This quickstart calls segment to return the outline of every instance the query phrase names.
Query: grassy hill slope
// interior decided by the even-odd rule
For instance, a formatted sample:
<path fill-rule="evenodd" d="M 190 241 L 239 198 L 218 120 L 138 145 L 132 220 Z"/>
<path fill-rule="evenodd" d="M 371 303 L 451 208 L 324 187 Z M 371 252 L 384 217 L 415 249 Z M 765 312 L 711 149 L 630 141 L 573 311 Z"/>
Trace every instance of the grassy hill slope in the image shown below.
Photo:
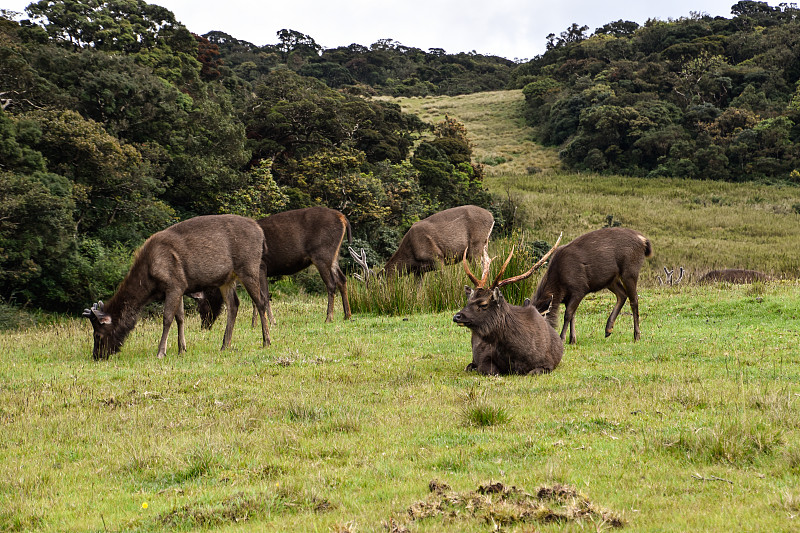
<path fill-rule="evenodd" d="M 800 274 L 800 256 L 795 245 L 800 241 L 800 188 L 773 185 L 660 178 L 655 179 L 568 173 L 561 170 L 556 150 L 536 145 L 520 116 L 523 99 L 521 91 L 500 91 L 453 97 L 395 99 L 405 111 L 414 112 L 430 122 L 440 120 L 447 114 L 466 124 L 477 159 L 487 164 L 486 186 L 494 192 L 511 198 L 520 208 L 519 225 L 534 233 L 534 237 L 551 242 L 563 230 L 566 242 L 587 231 L 601 227 L 609 221 L 641 230 L 653 241 L 655 254 L 642 272 L 642 283 L 655 283 L 663 268 L 684 267 L 693 279 L 714 268 L 748 268 L 761 270 L 779 277 L 797 278 Z"/>

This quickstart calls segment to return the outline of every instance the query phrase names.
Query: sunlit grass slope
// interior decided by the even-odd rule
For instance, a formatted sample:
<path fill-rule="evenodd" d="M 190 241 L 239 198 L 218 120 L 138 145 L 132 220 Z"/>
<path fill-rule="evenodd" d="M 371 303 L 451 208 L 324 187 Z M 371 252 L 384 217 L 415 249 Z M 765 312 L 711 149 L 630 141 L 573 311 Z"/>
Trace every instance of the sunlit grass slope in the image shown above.
<path fill-rule="evenodd" d="M 418 113 L 427 120 L 437 121 L 447 113 L 466 124 L 478 160 L 487 161 L 486 187 L 504 198 L 511 198 L 524 212 L 517 222 L 517 226 L 533 233 L 532 238 L 553 241 L 553 236 L 564 230 L 564 242 L 609 222 L 639 229 L 653 241 L 655 254 L 642 271 L 642 283 L 657 283 L 656 276 L 663 273 L 663 268 L 684 267 L 692 280 L 713 268 L 748 268 L 761 270 L 779 277 L 797 278 L 800 274 L 800 188 L 662 178 L 648 179 L 568 173 L 560 170 L 556 149 L 540 147 L 531 141 L 531 132 L 519 118 L 523 99 L 521 91 L 500 91 L 454 97 L 396 99 L 405 110 Z"/>

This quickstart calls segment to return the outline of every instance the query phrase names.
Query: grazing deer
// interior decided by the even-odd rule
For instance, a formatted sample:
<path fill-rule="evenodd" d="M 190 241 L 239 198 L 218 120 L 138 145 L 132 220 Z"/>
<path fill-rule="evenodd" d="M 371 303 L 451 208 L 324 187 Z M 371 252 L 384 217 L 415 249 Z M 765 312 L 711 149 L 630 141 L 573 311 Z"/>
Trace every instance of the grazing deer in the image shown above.
<path fill-rule="evenodd" d="M 104 359 L 119 351 L 128 334 L 135 326 L 142 308 L 152 301 L 164 299 L 163 331 L 158 349 L 158 358 L 165 357 L 168 333 L 173 320 L 177 321 L 179 354 L 185 350 L 183 295 L 204 287 L 218 287 L 228 308 L 228 317 L 222 345 L 223 350 L 229 347 L 239 304 L 234 300 L 236 280 L 243 284 L 251 297 L 261 318 L 263 346 L 271 344 L 260 285 L 262 262 L 266 257 L 267 247 L 263 232 L 254 220 L 234 215 L 208 215 L 185 220 L 151 236 L 136 253 L 132 266 L 117 291 L 106 304 L 100 301 L 84 311 L 82 315 L 90 319 L 94 332 L 93 359 Z"/>
<path fill-rule="evenodd" d="M 345 236 L 351 241 L 351 226 L 346 217 L 339 211 L 321 206 L 317 206 L 278 213 L 258 220 L 269 247 L 265 263 L 267 277 L 277 277 L 298 273 L 313 264 L 317 269 L 327 289 L 328 299 L 326 322 L 332 321 L 335 295 L 337 288 L 341 295 L 345 320 L 352 316 L 347 293 L 346 277 L 338 264 L 340 248 Z M 211 327 L 222 309 L 223 297 L 219 290 L 204 290 L 191 294 L 197 300 L 202 327 L 206 329 Z M 275 323 L 270 303 L 268 280 L 263 282 L 262 295 L 265 299 L 268 318 L 271 323 Z M 253 325 L 256 319 L 254 308 Z"/>
<path fill-rule="evenodd" d="M 560 363 L 563 353 L 563 341 L 528 299 L 522 307 L 507 303 L 499 289 L 503 286 L 526 279 L 547 260 L 556 248 L 561 236 L 554 247 L 524 274 L 505 279 L 501 278 L 513 254 L 513 249 L 492 284 L 486 287 L 491 259 L 483 259 L 483 278 L 479 279 L 470 271 L 465 252 L 462 260 L 466 274 L 475 286 L 474 290 L 465 285 L 465 290 L 468 300 L 466 306 L 452 318 L 455 323 L 470 329 L 472 333 L 471 341 L 473 358 L 465 370 L 475 370 L 486 375 L 507 374 L 538 374 L 551 372 Z"/>
<path fill-rule="evenodd" d="M 559 304 L 565 303 L 564 323 L 560 335 L 563 341 L 566 337 L 566 331 L 568 324 L 570 329 L 570 344 L 576 343 L 575 322 L 575 313 L 582 299 L 589 293 L 607 289 L 616 295 L 617 301 L 605 327 L 606 338 L 611 334 L 616 319 L 625 302 L 629 298 L 634 322 L 634 340 L 639 340 L 640 336 L 637 286 L 639 273 L 645 257 L 650 257 L 653 251 L 650 241 L 636 230 L 618 227 L 607 227 L 584 234 L 555 251 L 549 265 L 535 292 L 534 305 L 541 312 L 547 314 L 548 322 L 556 329 Z"/>
<path fill-rule="evenodd" d="M 704 275 L 697 283 L 702 284 L 720 282 L 725 282 L 735 284 L 748 284 L 757 281 L 767 281 L 771 279 L 769 276 L 762 272 L 754 270 L 738 269 L 725 269 L 721 270 L 713 270 Z"/>
<path fill-rule="evenodd" d="M 412 273 L 418 276 L 438 268 L 440 264 L 452 264 L 458 261 L 466 251 L 468 259 L 476 259 L 481 256 L 488 258 L 487 245 L 494 223 L 494 218 L 488 210 L 472 205 L 466 205 L 443 210 L 413 224 L 403 238 L 397 250 L 383 267 L 387 277 L 405 273 Z"/>

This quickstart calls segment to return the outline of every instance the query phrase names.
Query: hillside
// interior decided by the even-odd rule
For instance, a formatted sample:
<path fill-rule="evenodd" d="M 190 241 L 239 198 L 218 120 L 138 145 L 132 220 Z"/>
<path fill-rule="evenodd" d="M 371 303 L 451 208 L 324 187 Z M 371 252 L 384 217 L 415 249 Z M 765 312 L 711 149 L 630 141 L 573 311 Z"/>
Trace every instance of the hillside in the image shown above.
<path fill-rule="evenodd" d="M 504 158 L 507 162 L 486 167 L 486 186 L 494 193 L 511 199 L 519 208 L 517 226 L 532 234 L 532 238 L 552 241 L 563 230 L 566 241 L 611 222 L 640 229 L 654 241 L 655 256 L 646 264 L 642 274 L 643 283 L 657 284 L 663 268 L 685 267 L 691 280 L 714 268 L 748 268 L 761 270 L 782 278 L 800 277 L 800 260 L 794 243 L 800 242 L 800 201 L 796 187 L 788 186 L 667 178 L 639 178 L 561 171 L 555 149 L 538 145 L 530 139 L 530 132 L 521 117 L 522 96 L 520 91 L 499 91 L 452 97 L 394 99 L 405 111 L 417 113 L 425 120 L 440 120 L 446 113 L 465 124 L 479 161 Z"/>
<path fill-rule="evenodd" d="M 474 93 L 469 95 L 401 98 L 383 98 L 401 105 L 404 111 L 418 115 L 423 121 L 435 123 L 450 115 L 466 125 L 477 161 L 484 164 L 487 177 L 505 174 L 524 174 L 537 171 L 552 172 L 561 169 L 557 149 L 543 146 L 533 141 L 531 128 L 526 125 L 522 117 L 524 106 L 524 97 L 521 90 L 509 90 Z"/>

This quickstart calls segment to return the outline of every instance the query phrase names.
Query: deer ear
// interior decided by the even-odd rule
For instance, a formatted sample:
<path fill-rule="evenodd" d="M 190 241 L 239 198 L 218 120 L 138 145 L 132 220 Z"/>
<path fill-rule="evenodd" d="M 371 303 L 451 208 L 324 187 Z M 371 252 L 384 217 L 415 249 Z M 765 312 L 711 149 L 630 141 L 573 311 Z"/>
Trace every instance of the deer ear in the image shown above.
<path fill-rule="evenodd" d="M 102 302 L 100 302 L 100 306 L 95 305 L 91 310 L 84 311 L 84 316 L 87 316 L 91 319 L 93 323 L 95 322 L 99 325 L 106 325 L 111 324 L 112 320 L 112 316 L 102 311 Z M 86 313 L 86 311 L 90 313 L 87 315 Z"/>
<path fill-rule="evenodd" d="M 499 287 L 493 289 L 492 294 L 494 299 L 499 302 L 504 301 L 504 299 Z"/>
<path fill-rule="evenodd" d="M 472 290 L 470 287 L 465 285 L 464 287 L 467 298 L 469 298 L 473 291 Z"/>

